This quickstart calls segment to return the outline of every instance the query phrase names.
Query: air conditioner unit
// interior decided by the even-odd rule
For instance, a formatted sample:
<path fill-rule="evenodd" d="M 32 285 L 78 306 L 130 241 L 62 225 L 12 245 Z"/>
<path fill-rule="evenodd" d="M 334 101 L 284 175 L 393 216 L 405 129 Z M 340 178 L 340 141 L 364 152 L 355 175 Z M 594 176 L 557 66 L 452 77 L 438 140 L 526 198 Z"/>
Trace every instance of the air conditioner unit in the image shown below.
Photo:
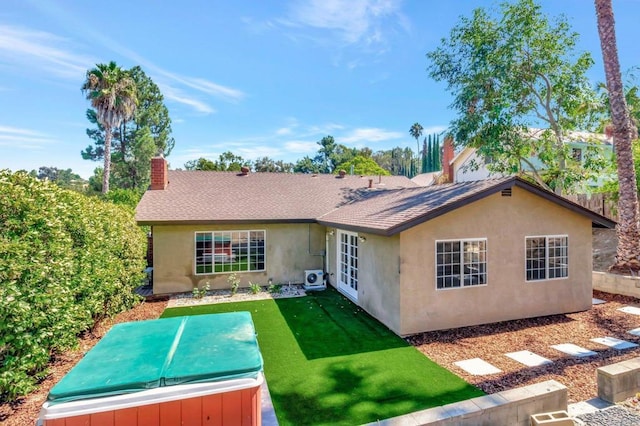
<path fill-rule="evenodd" d="M 326 289 L 326 284 L 324 280 L 324 274 L 323 270 L 305 270 L 305 274 L 304 289 L 307 290 L 322 290 Z"/>

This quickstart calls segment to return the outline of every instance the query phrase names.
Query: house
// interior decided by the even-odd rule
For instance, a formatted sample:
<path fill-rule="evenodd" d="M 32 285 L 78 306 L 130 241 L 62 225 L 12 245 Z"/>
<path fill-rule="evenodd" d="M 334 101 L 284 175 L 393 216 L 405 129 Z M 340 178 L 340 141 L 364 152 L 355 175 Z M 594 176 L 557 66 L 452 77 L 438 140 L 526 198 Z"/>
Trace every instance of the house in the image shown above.
<path fill-rule="evenodd" d="M 153 158 L 151 189 L 145 193 L 136 210 L 138 224 L 152 226 L 154 260 L 153 293 L 185 292 L 209 282 L 211 288 L 227 288 L 229 272 L 236 272 L 244 287 L 251 283 L 302 283 L 305 270 L 323 270 L 327 282 L 399 335 L 584 310 L 591 306 L 591 226 L 613 227 L 615 222 L 516 177 L 420 187 L 402 176 L 373 177 L 293 174 L 168 171 L 164 158 Z"/>
<path fill-rule="evenodd" d="M 479 180 L 502 177 L 504 175 L 490 170 L 491 159 L 479 155 L 476 148 L 465 146 L 456 153 L 452 138 L 446 138 L 443 144 L 442 151 L 442 171 L 416 175 L 411 181 L 421 186 L 428 186 L 442 181 L 457 182 L 475 181 Z M 612 138 L 602 134 L 572 131 L 568 133 L 569 140 L 566 144 L 572 158 L 582 163 L 587 159 L 588 150 L 598 149 L 600 155 L 610 156 L 613 152 Z M 544 164 L 535 156 L 527 160 L 538 170 L 544 170 Z M 588 187 L 600 187 L 605 181 L 606 176 L 602 176 L 596 180 L 587 184 Z M 541 129 L 531 129 L 532 136 L 536 134 Z M 524 172 L 532 170 L 525 164 Z M 583 191 L 589 192 L 587 187 Z"/>

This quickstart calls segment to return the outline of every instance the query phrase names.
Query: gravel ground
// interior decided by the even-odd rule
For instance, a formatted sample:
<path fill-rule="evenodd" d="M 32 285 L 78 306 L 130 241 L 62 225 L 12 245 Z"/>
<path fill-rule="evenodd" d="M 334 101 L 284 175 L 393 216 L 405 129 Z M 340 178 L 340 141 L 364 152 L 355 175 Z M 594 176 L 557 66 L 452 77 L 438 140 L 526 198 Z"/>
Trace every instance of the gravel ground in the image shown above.
<path fill-rule="evenodd" d="M 406 339 L 434 361 L 490 394 L 509 389 L 553 379 L 568 387 L 569 404 L 590 399 L 597 395 L 596 368 L 640 356 L 640 347 L 624 350 L 611 349 L 588 340 L 597 337 L 615 337 L 640 344 L 640 337 L 628 334 L 627 331 L 640 326 L 640 317 L 616 310 L 621 307 L 629 305 L 640 306 L 640 299 L 598 292 L 594 292 L 594 297 L 606 300 L 607 303 L 593 306 L 589 311 L 571 314 L 551 316 L 418 334 Z M 482 376 L 471 375 L 456 366 L 454 362 L 479 357 L 500 369 L 501 373 Z M 551 360 L 552 364 L 536 367 L 527 367 L 505 356 L 504 353 L 528 350 Z M 572 343 L 596 352 L 595 356 L 580 358 L 569 356 L 549 346 L 563 343 Z"/>
<path fill-rule="evenodd" d="M 588 426 L 635 426 L 640 425 L 640 415 L 631 412 L 619 406 L 615 406 L 601 411 L 577 416 L 576 419 L 579 420 L 581 425 Z"/>
<path fill-rule="evenodd" d="M 237 293 L 232 295 L 230 290 L 210 290 L 203 298 L 195 298 L 189 293 L 178 294 L 171 297 L 167 306 L 168 308 L 201 304 L 225 303 L 232 302 L 238 302 L 252 300 L 257 300 L 272 299 L 294 297 L 304 297 L 306 293 L 302 285 L 293 284 L 284 285 L 277 291 L 270 292 L 266 287 L 262 287 L 258 293 L 253 293 L 247 288 L 239 289 Z"/>

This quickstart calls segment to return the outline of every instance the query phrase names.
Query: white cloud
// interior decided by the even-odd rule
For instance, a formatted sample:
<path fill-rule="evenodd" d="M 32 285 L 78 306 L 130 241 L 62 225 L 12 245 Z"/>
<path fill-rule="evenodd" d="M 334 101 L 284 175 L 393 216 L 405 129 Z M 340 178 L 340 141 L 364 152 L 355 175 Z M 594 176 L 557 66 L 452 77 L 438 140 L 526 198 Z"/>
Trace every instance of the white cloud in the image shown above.
<path fill-rule="evenodd" d="M 378 142 L 403 138 L 404 134 L 400 132 L 390 131 L 378 128 L 359 128 L 354 130 L 339 138 L 339 143 L 352 144 L 356 144 L 360 142 Z"/>
<path fill-rule="evenodd" d="M 291 134 L 293 130 L 289 127 L 284 127 L 276 130 L 276 135 L 278 135 L 282 136 Z"/>
<path fill-rule="evenodd" d="M 70 51 L 70 42 L 66 39 L 47 32 L 0 24 L 0 59 L 4 62 L 23 69 L 31 69 L 35 71 L 43 71 L 64 78 L 77 80 L 85 75 L 88 64 L 95 63 L 94 59 L 86 55 Z"/>
<path fill-rule="evenodd" d="M 71 51 L 71 41 L 48 32 L 2 24 L 0 24 L 0 61 L 21 69 L 32 69 L 38 71 L 45 71 L 44 76 L 55 75 L 62 78 L 80 81 L 86 74 L 87 69 L 98 62 L 95 58 Z M 186 92 L 192 91 L 236 104 L 247 96 L 243 91 L 216 83 L 204 78 L 179 75 L 156 65 L 135 52 L 98 32 L 93 28 L 73 20 L 80 39 L 96 42 L 142 66 L 158 85 L 174 89 L 169 91 L 163 90 L 163 94 L 169 100 L 189 106 L 199 113 L 212 113 L 216 111 L 204 101 Z"/>
<path fill-rule="evenodd" d="M 251 147 L 240 148 L 237 150 L 239 155 L 246 159 L 253 160 L 264 157 L 269 157 L 274 159 L 278 159 L 282 154 L 282 150 L 276 147 L 272 146 L 255 146 Z"/>
<path fill-rule="evenodd" d="M 437 126 L 432 126 L 424 128 L 422 132 L 424 136 L 425 135 L 433 134 L 434 133 L 439 134 L 445 131 L 448 127 L 447 126 L 439 125 L 435 125 Z"/>
<path fill-rule="evenodd" d="M 29 129 L 26 129 L 0 125 L 0 146 L 9 146 L 16 149 L 35 150 L 39 150 L 57 142 L 56 140 L 43 133 Z"/>
<path fill-rule="evenodd" d="M 406 31 L 407 27 L 407 21 L 400 12 L 401 0 L 295 0 L 291 5 L 287 18 L 281 21 L 282 24 L 292 27 L 309 27 L 321 30 L 329 31 L 337 35 L 342 42 L 348 45 L 355 44 L 371 45 L 385 42 L 385 30 L 389 19 L 399 23 Z"/>
<path fill-rule="evenodd" d="M 211 114 L 217 112 L 214 108 L 202 101 L 194 97 L 186 95 L 180 90 L 168 85 L 164 84 L 158 84 L 165 98 L 169 100 L 189 106 L 199 113 L 207 114 Z"/>
<path fill-rule="evenodd" d="M 285 18 L 278 20 L 279 24 L 290 29 L 301 29 L 310 28 L 320 31 L 320 37 L 307 33 L 288 36 L 294 39 L 307 38 L 328 46 L 335 47 L 336 41 L 343 46 L 358 46 L 372 49 L 378 53 L 386 51 L 388 42 L 388 35 L 393 32 L 399 27 L 404 31 L 409 31 L 409 21 L 401 12 L 401 0 L 296 0 L 291 5 Z M 353 68 L 358 63 L 352 61 L 348 64 Z"/>
<path fill-rule="evenodd" d="M 288 152 L 297 153 L 312 153 L 317 151 L 318 146 L 316 142 L 302 141 L 286 141 L 283 146 Z"/>

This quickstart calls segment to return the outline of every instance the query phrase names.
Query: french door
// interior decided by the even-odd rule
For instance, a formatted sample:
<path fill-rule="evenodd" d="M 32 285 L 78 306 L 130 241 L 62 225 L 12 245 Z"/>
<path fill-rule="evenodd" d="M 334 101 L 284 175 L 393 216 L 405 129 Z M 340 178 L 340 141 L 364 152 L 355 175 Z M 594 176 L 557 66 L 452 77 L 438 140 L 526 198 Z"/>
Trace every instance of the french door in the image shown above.
<path fill-rule="evenodd" d="M 339 273 L 338 282 L 338 289 L 355 301 L 358 297 L 358 234 L 345 231 L 338 231 L 338 269 Z"/>

